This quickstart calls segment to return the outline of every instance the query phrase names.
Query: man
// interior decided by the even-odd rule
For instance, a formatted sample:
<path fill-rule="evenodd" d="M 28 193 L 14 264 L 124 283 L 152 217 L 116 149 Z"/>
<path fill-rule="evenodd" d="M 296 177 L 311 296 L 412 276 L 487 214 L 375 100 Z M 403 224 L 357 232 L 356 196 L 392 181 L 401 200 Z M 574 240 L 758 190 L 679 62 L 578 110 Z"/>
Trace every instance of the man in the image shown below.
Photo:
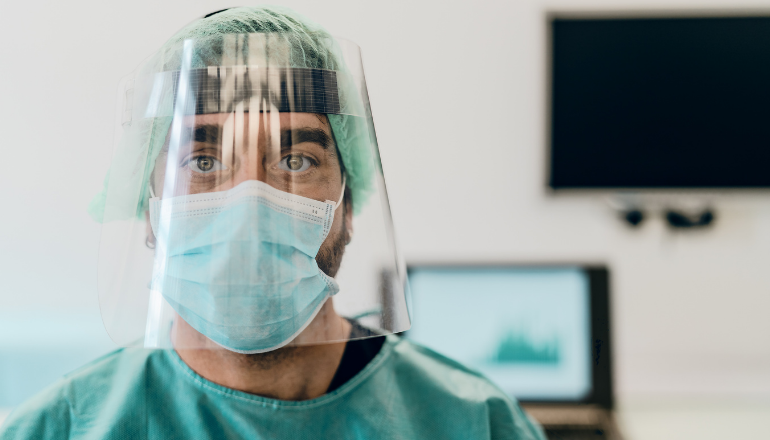
<path fill-rule="evenodd" d="M 399 272 L 358 49 L 289 11 L 272 7 L 233 8 L 208 15 L 181 30 L 127 83 L 120 141 L 104 192 L 92 204 L 91 213 L 104 224 L 100 268 L 100 298 L 105 325 L 112 338 L 126 347 L 73 372 L 16 410 L 7 420 L 1 439 L 221 439 L 226 438 L 485 439 L 541 439 L 543 433 L 506 395 L 479 374 L 394 334 L 409 329 L 404 286 L 387 274 Z M 148 246 L 142 250 L 132 245 L 141 238 Z"/>

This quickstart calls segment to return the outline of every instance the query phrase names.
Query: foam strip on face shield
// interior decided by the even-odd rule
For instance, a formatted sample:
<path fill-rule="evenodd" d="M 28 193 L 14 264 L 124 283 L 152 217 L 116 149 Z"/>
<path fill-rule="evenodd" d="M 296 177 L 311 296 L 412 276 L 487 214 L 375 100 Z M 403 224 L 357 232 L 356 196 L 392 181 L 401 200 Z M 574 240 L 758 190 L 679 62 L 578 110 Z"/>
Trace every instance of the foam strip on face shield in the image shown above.
<path fill-rule="evenodd" d="M 153 90 L 145 112 L 145 117 L 171 116 L 160 111 L 163 106 L 157 105 L 158 99 L 171 93 L 173 103 L 184 102 L 183 114 L 203 114 L 226 113 L 234 111 L 237 105 L 243 104 L 243 111 L 267 111 L 276 109 L 280 112 L 296 112 L 330 114 L 341 114 L 337 73 L 331 70 L 303 68 L 261 68 L 257 66 L 237 66 L 225 67 L 212 66 L 201 69 L 191 69 L 188 73 L 188 96 L 181 100 L 177 99 L 181 74 L 179 70 L 157 73 L 153 82 Z"/>

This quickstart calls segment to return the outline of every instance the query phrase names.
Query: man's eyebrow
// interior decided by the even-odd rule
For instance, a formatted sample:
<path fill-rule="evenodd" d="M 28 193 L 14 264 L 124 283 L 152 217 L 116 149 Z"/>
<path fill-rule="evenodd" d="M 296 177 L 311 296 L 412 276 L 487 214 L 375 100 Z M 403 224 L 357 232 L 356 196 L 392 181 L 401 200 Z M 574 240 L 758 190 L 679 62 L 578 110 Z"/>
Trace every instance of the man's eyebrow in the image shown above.
<path fill-rule="evenodd" d="M 310 142 L 318 144 L 324 149 L 328 149 L 328 147 L 333 145 L 333 140 L 325 131 L 319 128 L 301 128 L 297 129 L 286 129 L 281 131 L 281 148 L 288 148 L 295 144 L 306 142 Z"/>
<path fill-rule="evenodd" d="M 216 125 L 210 124 L 205 124 L 203 125 L 195 126 L 193 130 L 192 137 L 194 142 L 217 144 L 219 143 L 220 131 L 220 127 Z"/>
<path fill-rule="evenodd" d="M 214 144 L 219 144 L 220 128 L 218 125 L 210 124 L 203 124 L 205 125 L 191 126 L 186 126 L 182 128 L 182 137 L 179 143 L 180 146 L 186 146 L 194 142 Z M 172 134 L 171 130 L 169 130 L 166 140 L 160 152 L 161 154 L 168 153 Z"/>

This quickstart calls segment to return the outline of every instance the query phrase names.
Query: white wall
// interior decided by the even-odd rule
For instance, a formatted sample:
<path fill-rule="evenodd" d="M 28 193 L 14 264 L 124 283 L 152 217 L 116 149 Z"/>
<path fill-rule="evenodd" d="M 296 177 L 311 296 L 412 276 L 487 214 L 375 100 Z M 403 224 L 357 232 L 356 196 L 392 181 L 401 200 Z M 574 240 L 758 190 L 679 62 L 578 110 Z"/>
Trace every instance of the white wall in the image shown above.
<path fill-rule="evenodd" d="M 601 199 L 587 196 L 551 197 L 544 191 L 545 105 L 545 10 L 735 7 L 735 3 L 680 0 L 648 2 L 499 0 L 362 2 L 350 0 L 302 1 L 284 3 L 324 24 L 334 34 L 348 37 L 361 44 L 381 151 L 403 254 L 410 261 L 606 261 L 613 271 L 613 304 L 618 388 L 622 396 L 726 394 L 770 396 L 770 274 L 770 195 L 722 196 L 716 201 L 720 216 L 715 230 L 700 234 L 670 234 L 657 220 L 634 232 L 619 222 Z M 0 78 L 2 150 L 0 237 L 0 315 L 44 308 L 62 313 L 97 313 L 96 270 L 99 229 L 84 212 L 90 197 L 98 191 L 111 154 L 117 82 L 177 29 L 203 14 L 232 5 L 230 1 L 141 0 L 118 2 L 40 0 L 4 5 L 0 18 Z M 450 218 L 444 208 L 452 205 Z"/>

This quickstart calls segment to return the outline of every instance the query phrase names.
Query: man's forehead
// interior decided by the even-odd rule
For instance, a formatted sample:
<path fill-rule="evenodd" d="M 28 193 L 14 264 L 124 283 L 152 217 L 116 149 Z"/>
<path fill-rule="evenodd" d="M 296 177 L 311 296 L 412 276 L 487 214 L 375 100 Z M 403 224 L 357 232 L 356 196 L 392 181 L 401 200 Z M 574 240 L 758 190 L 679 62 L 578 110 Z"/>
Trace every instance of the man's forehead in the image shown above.
<path fill-rule="evenodd" d="M 275 123 L 271 112 L 261 112 L 255 113 L 243 112 L 242 114 L 234 113 L 218 113 L 195 115 L 191 115 L 184 118 L 184 126 L 191 127 L 206 125 L 223 126 L 230 121 L 236 121 L 242 119 L 242 124 L 245 126 L 252 124 L 256 121 L 260 126 L 268 127 Z M 310 128 L 321 129 L 328 132 L 331 131 L 327 116 L 319 113 L 280 112 L 278 117 L 279 127 L 282 130 L 304 128 Z"/>

